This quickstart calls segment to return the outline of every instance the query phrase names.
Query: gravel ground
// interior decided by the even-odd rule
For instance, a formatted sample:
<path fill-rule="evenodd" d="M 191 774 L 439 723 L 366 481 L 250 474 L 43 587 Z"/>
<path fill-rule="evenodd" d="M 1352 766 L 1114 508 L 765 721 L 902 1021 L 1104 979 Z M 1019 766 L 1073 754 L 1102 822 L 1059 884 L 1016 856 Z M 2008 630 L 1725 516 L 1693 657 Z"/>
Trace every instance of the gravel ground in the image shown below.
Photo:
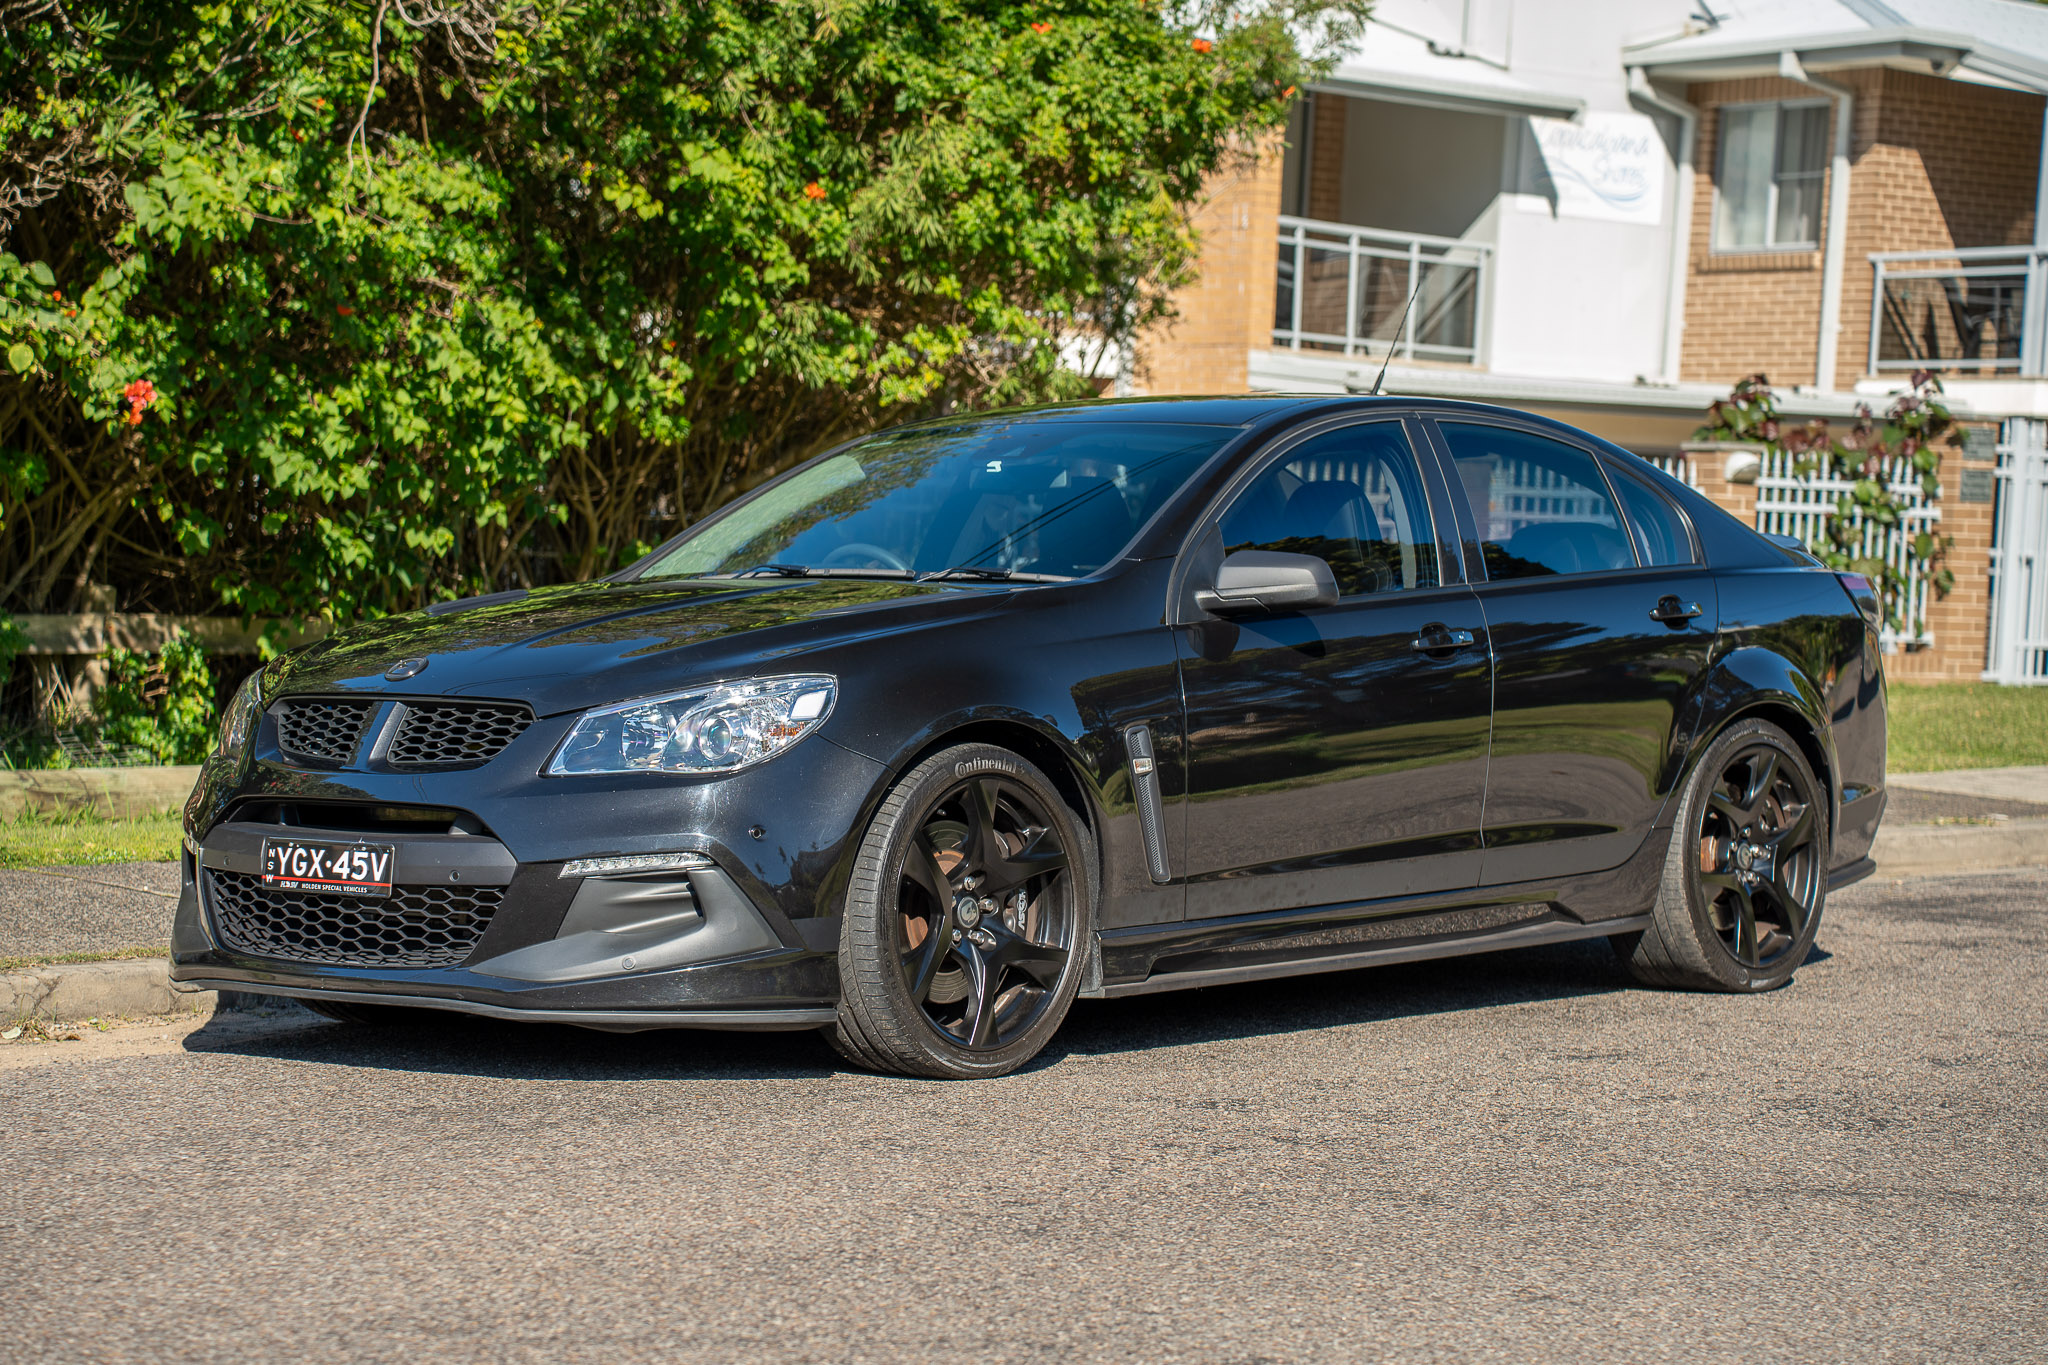
<path fill-rule="evenodd" d="M 0 1189 L 0 1242 L 15 1254 L 0 1291 L 6 1357 L 22 1361 L 125 1360 L 1199 1360 L 2038 1360 L 2048 1333 L 2048 873 L 1862 885 L 1833 900 L 1819 951 L 1787 990 L 1756 999 L 1634 990 L 1599 943 L 1081 1006 L 1041 1065 L 1002 1082 L 914 1083 L 845 1072 L 808 1037 L 600 1033 L 439 1019 L 410 1032 L 315 1024 L 294 1010 L 256 1030 L 232 1015 L 182 1038 L 163 1030 L 126 1052 L 103 1040 L 0 1047 L 13 1170 Z"/>
<path fill-rule="evenodd" d="M 180 886 L 177 862 L 147 862 L 24 870 L 0 869 L 0 957 L 51 956 L 168 944 Z"/>

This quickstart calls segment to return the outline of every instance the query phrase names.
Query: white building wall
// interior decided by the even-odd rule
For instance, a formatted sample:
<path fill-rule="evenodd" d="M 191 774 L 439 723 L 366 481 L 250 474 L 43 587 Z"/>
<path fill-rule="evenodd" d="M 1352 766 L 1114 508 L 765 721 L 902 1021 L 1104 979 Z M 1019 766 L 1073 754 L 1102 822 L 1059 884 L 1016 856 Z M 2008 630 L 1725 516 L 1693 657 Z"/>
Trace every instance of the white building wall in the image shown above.
<path fill-rule="evenodd" d="M 1677 121 L 1660 117 L 1653 122 L 1631 101 L 1620 57 L 1622 46 L 1652 33 L 1669 32 L 1683 24 L 1690 6 L 1683 0 L 1517 0 L 1513 7 L 1509 73 L 1540 90 L 1568 92 L 1584 100 L 1588 112 L 1636 116 L 1657 132 L 1665 148 L 1660 200 L 1653 225 L 1561 215 L 1544 188 L 1543 160 L 1528 118 L 1507 119 L 1502 201 L 1495 223 L 1496 256 L 1489 316 L 1491 344 L 1487 367 L 1498 374 L 1627 382 L 1660 374 L 1670 283 Z"/>

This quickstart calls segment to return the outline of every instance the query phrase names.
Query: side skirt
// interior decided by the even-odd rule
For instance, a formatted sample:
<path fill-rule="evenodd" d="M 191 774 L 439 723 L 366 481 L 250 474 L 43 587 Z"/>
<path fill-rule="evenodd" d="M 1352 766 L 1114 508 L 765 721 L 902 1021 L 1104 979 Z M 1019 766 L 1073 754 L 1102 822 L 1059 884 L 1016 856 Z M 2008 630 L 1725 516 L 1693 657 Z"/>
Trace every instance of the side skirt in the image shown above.
<path fill-rule="evenodd" d="M 1456 937 L 1411 942 L 1348 953 L 1165 973 L 1137 981 L 1105 984 L 1100 996 L 1109 998 L 1345 970 L 1392 963 L 1445 958 L 1632 932 L 1649 927 L 1651 916 L 1644 914 L 1589 923 L 1563 919 Z"/>

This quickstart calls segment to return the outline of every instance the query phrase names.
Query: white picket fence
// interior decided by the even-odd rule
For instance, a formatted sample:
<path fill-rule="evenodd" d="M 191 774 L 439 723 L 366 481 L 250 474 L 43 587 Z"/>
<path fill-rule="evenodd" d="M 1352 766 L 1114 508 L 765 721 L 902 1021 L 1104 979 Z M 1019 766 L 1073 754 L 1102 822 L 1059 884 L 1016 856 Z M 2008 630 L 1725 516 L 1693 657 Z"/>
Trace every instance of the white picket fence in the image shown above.
<path fill-rule="evenodd" d="M 2048 421 L 2014 419 L 2004 423 L 2003 439 L 1997 446 L 1998 499 L 1992 556 L 1990 635 L 1985 680 L 2009 684 L 2048 685 Z"/>
<path fill-rule="evenodd" d="M 1901 524 L 1894 528 L 1865 522 L 1851 550 L 1859 557 L 1881 559 L 1902 575 L 1907 586 L 1899 610 L 1902 628 L 1886 627 L 1881 636 L 1886 647 L 1932 644 L 1933 638 L 1925 619 L 1931 595 L 1926 567 L 1912 549 L 1921 531 L 1938 531 L 1940 507 L 1928 503 L 1907 460 L 1893 460 L 1886 472 L 1887 483 L 1904 508 Z M 1803 476 L 1796 472 L 1796 457 L 1780 452 L 1765 454 L 1757 482 L 1756 528 L 1761 532 L 1794 537 L 1807 546 L 1823 541 L 1826 522 L 1855 487 L 1852 481 L 1812 474 Z"/>

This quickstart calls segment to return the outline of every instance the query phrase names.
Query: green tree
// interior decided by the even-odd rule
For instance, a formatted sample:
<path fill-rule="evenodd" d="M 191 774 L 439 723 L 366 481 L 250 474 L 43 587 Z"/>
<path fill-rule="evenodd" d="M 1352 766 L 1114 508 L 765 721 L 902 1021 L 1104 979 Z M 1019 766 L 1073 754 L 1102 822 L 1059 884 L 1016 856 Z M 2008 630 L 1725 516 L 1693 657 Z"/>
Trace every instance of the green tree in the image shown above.
<path fill-rule="evenodd" d="M 598 574 L 776 470 L 879 420 L 1085 392 L 1065 353 L 1119 344 L 1164 314 L 1196 255 L 1187 212 L 1205 180 L 1278 124 L 1294 88 L 1358 31 L 1362 0 L 1163 4 L 1142 0 L 629 0 L 605 5 L 484 0 L 247 0 L 92 9 L 42 0 L 0 0 L 0 602 L 17 610 L 77 610 L 94 582 L 115 582 L 124 608 L 345 616 L 411 607 L 436 594 Z"/>

